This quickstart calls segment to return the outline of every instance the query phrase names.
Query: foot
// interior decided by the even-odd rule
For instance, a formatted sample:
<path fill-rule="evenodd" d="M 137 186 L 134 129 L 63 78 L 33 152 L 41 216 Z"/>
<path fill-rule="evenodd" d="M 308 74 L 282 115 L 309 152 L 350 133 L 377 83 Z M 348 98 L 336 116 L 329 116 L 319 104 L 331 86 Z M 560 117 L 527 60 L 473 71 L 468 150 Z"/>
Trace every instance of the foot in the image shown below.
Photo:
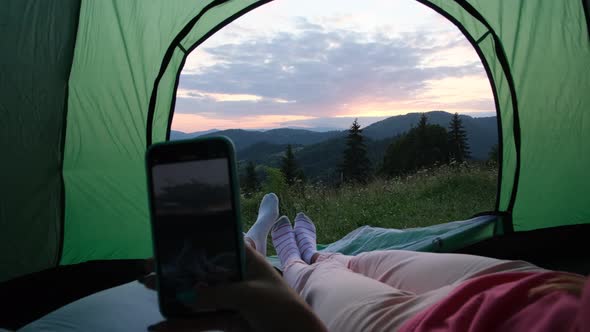
<path fill-rule="evenodd" d="M 282 216 L 272 228 L 272 241 L 282 266 L 284 268 L 294 261 L 301 261 L 301 257 L 295 240 L 295 235 L 293 229 L 289 220 L 286 216 Z"/>
<path fill-rule="evenodd" d="M 301 256 L 304 261 L 309 264 L 312 264 L 314 254 L 317 253 L 316 230 L 315 226 L 309 217 L 308 217 L 303 213 L 298 213 L 295 219 L 294 231 L 298 248 Z"/>
<path fill-rule="evenodd" d="M 266 256 L 267 241 L 268 233 L 277 220 L 279 213 L 278 198 L 273 192 L 264 196 L 261 202 L 257 219 L 255 223 L 246 234 L 247 242 L 249 238 L 254 245 L 255 249 L 264 256 Z"/>

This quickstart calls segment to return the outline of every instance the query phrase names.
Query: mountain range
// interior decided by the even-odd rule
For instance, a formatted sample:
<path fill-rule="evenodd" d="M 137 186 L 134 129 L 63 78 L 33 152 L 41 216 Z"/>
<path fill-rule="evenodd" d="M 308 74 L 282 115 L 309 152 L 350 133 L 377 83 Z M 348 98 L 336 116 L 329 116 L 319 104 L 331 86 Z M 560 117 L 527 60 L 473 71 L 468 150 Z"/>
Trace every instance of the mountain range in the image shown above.
<path fill-rule="evenodd" d="M 296 159 L 308 177 L 323 179 L 333 173 L 340 161 L 341 156 L 344 149 L 347 130 L 321 132 L 305 129 L 281 128 L 262 131 L 237 129 L 219 130 L 210 130 L 205 132 L 185 133 L 177 131 L 171 131 L 171 140 L 205 136 L 203 137 L 222 135 L 229 137 L 234 142 L 237 152 L 237 156 L 240 161 L 251 161 L 257 164 L 263 164 L 271 166 L 279 166 L 281 157 L 289 143 L 293 146 Z M 369 156 L 374 165 L 380 163 L 387 147 L 395 137 L 406 132 L 418 123 L 422 113 L 410 113 L 405 115 L 393 116 L 374 123 L 364 128 L 362 132 L 365 137 Z M 472 158 L 478 160 L 487 159 L 488 154 L 493 145 L 497 144 L 498 136 L 496 117 L 486 117 L 476 118 L 465 115 L 460 115 L 464 128 L 467 132 Z M 453 114 L 442 111 L 426 112 L 429 124 L 436 124 L 448 128 Z"/>

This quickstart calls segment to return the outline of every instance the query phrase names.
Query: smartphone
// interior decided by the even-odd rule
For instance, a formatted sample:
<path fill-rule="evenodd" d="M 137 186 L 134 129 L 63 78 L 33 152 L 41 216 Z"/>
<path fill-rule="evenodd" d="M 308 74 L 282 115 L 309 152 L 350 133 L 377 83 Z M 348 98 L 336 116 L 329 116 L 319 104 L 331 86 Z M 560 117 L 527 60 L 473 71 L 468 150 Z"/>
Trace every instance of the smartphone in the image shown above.
<path fill-rule="evenodd" d="M 205 287 L 243 280 L 244 270 L 244 259 L 243 236 L 240 218 L 239 203 L 239 189 L 233 143 L 227 137 L 209 137 L 155 144 L 148 149 L 146 156 L 152 233 L 157 279 L 159 305 L 162 313 L 167 318 L 192 316 L 204 313 L 192 306 L 198 297 L 197 287 Z"/>

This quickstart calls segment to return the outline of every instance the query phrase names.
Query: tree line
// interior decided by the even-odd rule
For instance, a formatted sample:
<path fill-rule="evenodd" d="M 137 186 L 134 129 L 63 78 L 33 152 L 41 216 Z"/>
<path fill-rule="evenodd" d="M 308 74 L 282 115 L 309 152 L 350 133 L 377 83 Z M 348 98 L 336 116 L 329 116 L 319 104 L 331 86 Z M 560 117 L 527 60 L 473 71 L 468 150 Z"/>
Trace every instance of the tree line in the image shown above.
<path fill-rule="evenodd" d="M 389 176 L 398 176 L 413 172 L 423 168 L 428 168 L 437 165 L 452 163 L 452 162 L 461 163 L 470 159 L 470 152 L 467 135 L 464 129 L 459 115 L 455 113 L 449 125 L 448 132 L 444 127 L 437 125 L 429 124 L 425 114 L 422 115 L 417 126 L 413 128 L 397 139 L 387 148 L 380 171 L 381 174 Z"/>
<path fill-rule="evenodd" d="M 357 118 L 354 120 L 347 133 L 346 140 L 346 146 L 342 154 L 341 161 L 337 168 L 339 183 L 366 183 L 375 174 L 380 176 L 391 177 L 413 173 L 423 168 L 452 163 L 463 163 L 471 158 L 467 134 L 463 126 L 461 118 L 456 112 L 450 122 L 447 129 L 439 125 L 429 124 L 427 114 L 422 114 L 419 122 L 406 133 L 396 136 L 388 146 L 380 165 L 372 165 L 368 157 L 366 141 Z M 305 181 L 305 174 L 298 164 L 292 146 L 288 145 L 280 163 L 280 171 L 288 187 Z M 242 186 L 245 192 L 255 192 L 260 188 L 260 184 L 254 163 L 248 162 L 242 182 Z M 495 157 L 497 160 L 497 145 L 494 152 L 490 151 L 490 158 Z"/>

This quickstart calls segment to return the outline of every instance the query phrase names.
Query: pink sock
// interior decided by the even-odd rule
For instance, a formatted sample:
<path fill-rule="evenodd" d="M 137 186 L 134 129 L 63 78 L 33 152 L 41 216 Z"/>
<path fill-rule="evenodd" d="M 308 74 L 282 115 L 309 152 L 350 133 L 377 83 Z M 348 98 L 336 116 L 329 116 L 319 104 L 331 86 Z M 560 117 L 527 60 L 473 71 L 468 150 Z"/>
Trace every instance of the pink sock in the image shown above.
<path fill-rule="evenodd" d="M 298 213 L 295 219 L 294 231 L 297 243 L 301 256 L 306 263 L 311 264 L 311 260 L 313 256 L 317 251 L 316 234 L 316 229 L 312 221 L 303 213 Z"/>
<path fill-rule="evenodd" d="M 282 266 L 284 268 L 292 262 L 298 260 L 302 260 L 295 240 L 295 236 L 289 220 L 286 216 L 283 216 L 277 220 L 271 231 L 272 241 Z"/>

